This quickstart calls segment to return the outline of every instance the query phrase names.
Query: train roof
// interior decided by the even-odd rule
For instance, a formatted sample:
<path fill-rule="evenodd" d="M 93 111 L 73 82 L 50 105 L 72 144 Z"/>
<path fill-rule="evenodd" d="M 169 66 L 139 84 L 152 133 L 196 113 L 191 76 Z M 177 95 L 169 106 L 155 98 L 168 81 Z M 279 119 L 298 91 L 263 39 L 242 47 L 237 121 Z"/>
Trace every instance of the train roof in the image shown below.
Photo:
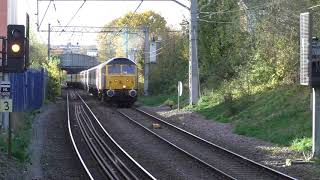
<path fill-rule="evenodd" d="M 86 71 L 90 71 L 95 69 L 100 68 L 106 65 L 119 64 L 125 64 L 136 65 L 136 63 L 131 60 L 127 58 L 121 57 L 117 57 L 119 58 L 114 58 L 110 59 L 105 62 L 98 65 L 90 68 L 90 69 L 82 71 L 82 72 Z"/>
<path fill-rule="evenodd" d="M 107 65 L 116 64 L 125 64 L 136 65 L 136 63 L 131 60 L 130 59 L 121 57 L 122 58 L 113 58 L 105 62 Z"/>

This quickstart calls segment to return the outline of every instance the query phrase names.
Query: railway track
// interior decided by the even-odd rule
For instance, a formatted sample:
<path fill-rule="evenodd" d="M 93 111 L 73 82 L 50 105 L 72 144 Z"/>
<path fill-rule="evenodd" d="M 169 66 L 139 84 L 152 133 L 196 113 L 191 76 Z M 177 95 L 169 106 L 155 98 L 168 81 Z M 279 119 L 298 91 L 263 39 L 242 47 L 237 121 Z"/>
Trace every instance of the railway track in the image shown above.
<path fill-rule="evenodd" d="M 127 153 L 119 146 L 103 127 L 89 107 L 77 92 L 71 92 L 70 96 L 72 100 L 70 104 L 69 93 L 67 95 L 68 126 L 71 140 L 75 150 L 80 160 L 90 179 L 104 179 L 121 180 L 125 179 L 127 180 L 150 179 L 156 179 L 141 166 Z M 78 143 L 82 143 L 81 147 L 85 145 L 90 153 L 81 153 Z M 81 137 L 75 136 L 73 132 L 78 131 L 78 134 L 81 134 Z M 100 170 L 96 171 L 97 165 Z M 89 161 L 97 161 L 94 163 Z M 70 114 L 73 112 L 72 117 Z"/>
<path fill-rule="evenodd" d="M 176 148 L 190 157 L 195 159 L 204 165 L 210 168 L 217 173 L 224 179 L 296 179 L 285 174 L 258 163 L 215 144 L 182 129 L 167 122 L 140 109 L 133 108 L 131 109 L 116 109 L 120 114 L 126 118 L 165 142 Z M 160 128 L 153 128 L 152 124 L 158 124 Z"/>

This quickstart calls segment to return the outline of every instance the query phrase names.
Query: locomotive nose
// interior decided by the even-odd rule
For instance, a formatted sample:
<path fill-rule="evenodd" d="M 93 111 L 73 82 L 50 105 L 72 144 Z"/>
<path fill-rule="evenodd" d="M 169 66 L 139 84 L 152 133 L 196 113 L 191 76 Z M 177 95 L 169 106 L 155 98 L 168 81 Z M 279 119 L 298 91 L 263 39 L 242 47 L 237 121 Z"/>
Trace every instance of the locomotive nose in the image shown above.
<path fill-rule="evenodd" d="M 135 90 L 131 90 L 130 89 L 129 94 L 131 97 L 135 97 L 137 95 L 137 91 Z"/>

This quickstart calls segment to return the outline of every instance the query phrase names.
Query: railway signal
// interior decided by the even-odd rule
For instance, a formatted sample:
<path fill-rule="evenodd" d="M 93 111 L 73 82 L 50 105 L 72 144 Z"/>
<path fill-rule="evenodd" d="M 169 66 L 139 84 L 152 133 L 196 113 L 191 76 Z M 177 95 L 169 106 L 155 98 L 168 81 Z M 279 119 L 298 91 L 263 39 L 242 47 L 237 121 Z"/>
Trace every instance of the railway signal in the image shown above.
<path fill-rule="evenodd" d="M 312 13 L 308 12 L 300 13 L 300 84 L 310 86 L 312 87 L 312 153 L 313 157 L 318 158 L 320 157 L 320 107 L 319 109 L 320 103 L 320 43 L 318 38 L 312 38 L 313 32 L 313 18 Z"/>
<path fill-rule="evenodd" d="M 25 33 L 25 26 L 23 25 L 8 25 L 7 28 L 7 60 L 5 65 L 4 66 L 4 71 L 7 72 L 17 72 L 15 73 L 24 72 L 25 70 L 25 46 L 26 42 Z"/>

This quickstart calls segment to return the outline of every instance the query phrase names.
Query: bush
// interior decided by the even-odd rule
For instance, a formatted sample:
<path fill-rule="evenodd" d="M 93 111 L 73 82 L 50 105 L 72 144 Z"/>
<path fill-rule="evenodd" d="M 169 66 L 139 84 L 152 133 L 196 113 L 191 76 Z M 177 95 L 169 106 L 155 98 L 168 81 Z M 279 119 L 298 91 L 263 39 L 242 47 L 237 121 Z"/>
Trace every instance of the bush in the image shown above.
<path fill-rule="evenodd" d="M 25 162 L 29 160 L 30 160 L 30 155 L 28 151 L 28 147 L 31 141 L 32 131 L 32 122 L 36 115 L 41 112 L 38 110 L 34 110 L 36 111 L 29 112 L 24 114 L 22 121 L 23 121 L 22 126 L 15 130 L 12 135 L 12 155 L 20 162 Z M 0 151 L 6 152 L 7 153 L 8 146 L 7 141 L 7 134 L 4 134 L 0 135 Z"/>
<path fill-rule="evenodd" d="M 173 109 L 174 101 L 170 99 L 167 99 L 164 103 L 164 105 L 166 105 L 170 107 L 170 109 Z"/>
<path fill-rule="evenodd" d="M 59 60 L 57 59 L 52 59 L 54 60 L 50 60 L 45 63 L 45 69 L 46 69 L 48 73 L 47 90 L 47 99 L 51 101 L 55 101 L 55 98 L 60 95 L 61 84 L 60 83 L 60 76 L 58 64 L 59 64 Z"/>

